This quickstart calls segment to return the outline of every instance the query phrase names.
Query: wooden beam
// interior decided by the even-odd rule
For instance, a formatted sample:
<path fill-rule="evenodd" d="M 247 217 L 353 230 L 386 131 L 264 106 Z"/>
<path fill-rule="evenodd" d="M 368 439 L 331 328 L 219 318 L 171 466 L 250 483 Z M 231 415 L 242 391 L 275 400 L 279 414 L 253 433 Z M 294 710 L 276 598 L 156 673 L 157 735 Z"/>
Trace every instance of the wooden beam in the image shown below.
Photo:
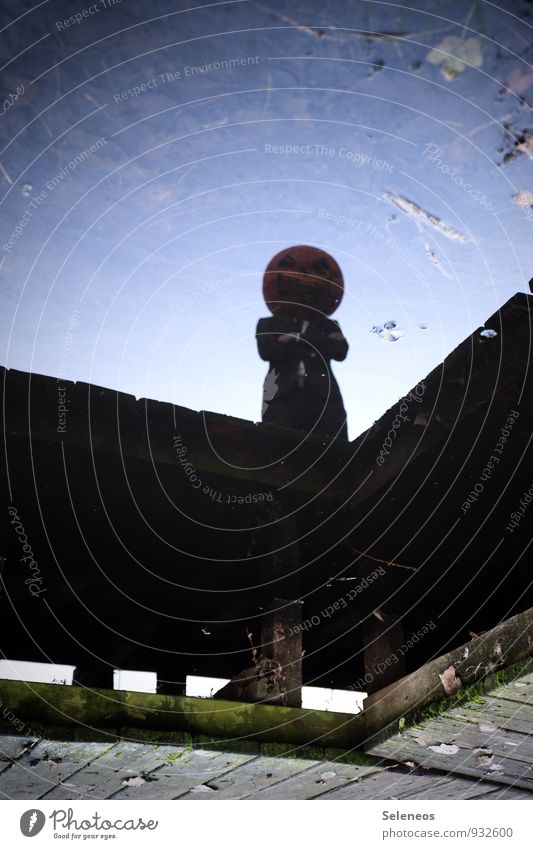
<path fill-rule="evenodd" d="M 357 715 L 334 713 L 297 708 L 175 696 L 86 689 L 79 687 L 0 680 L 0 699 L 4 708 L 28 723 L 62 726 L 78 726 L 81 733 L 91 733 L 97 728 L 137 727 L 173 732 L 180 731 L 217 737 L 223 740 L 250 739 L 266 742 L 279 742 L 348 748 L 364 745 L 372 736 L 384 731 L 392 734 L 400 718 L 409 716 L 434 701 L 453 704 L 472 685 L 517 662 L 530 657 L 533 651 L 533 608 L 502 623 L 492 630 L 426 665 L 422 668 L 369 697 L 365 702 L 363 713 Z M 459 684 L 458 691 L 447 693 L 455 678 Z"/>

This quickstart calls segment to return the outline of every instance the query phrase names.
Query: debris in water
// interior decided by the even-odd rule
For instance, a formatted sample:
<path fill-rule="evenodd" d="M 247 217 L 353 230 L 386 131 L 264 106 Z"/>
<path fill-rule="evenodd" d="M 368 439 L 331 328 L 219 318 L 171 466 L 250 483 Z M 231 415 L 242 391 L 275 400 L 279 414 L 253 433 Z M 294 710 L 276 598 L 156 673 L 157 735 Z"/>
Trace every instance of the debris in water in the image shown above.
<path fill-rule="evenodd" d="M 414 202 L 400 195 L 395 195 L 389 192 L 383 192 L 382 197 L 394 204 L 410 217 L 414 218 L 418 222 L 422 222 L 432 227 L 448 238 L 464 243 L 469 241 L 465 235 L 448 225 L 439 218 L 431 213 L 427 212 Z"/>
<path fill-rule="evenodd" d="M 441 274 L 449 279 L 449 274 L 445 271 L 441 261 L 435 252 L 427 243 L 424 247 L 425 254 L 430 262 L 434 265 Z"/>
<path fill-rule="evenodd" d="M 447 36 L 439 42 L 437 46 L 428 53 L 426 58 L 431 64 L 442 65 L 441 72 L 445 79 L 451 81 L 464 71 L 467 65 L 475 67 L 481 67 L 483 60 L 480 40 L 474 37 L 465 39 L 459 36 Z"/>
<path fill-rule="evenodd" d="M 398 328 L 395 321 L 386 321 L 383 326 L 379 325 L 373 326 L 370 332 L 376 334 L 383 341 L 395 342 L 406 334 L 404 331 Z"/>
<path fill-rule="evenodd" d="M 513 201 L 518 207 L 523 208 L 527 206 L 533 206 L 533 192 L 528 190 L 523 190 L 513 196 Z"/>
<path fill-rule="evenodd" d="M 483 338 L 492 338 L 497 337 L 498 334 L 496 330 L 492 329 L 485 329 L 480 332 L 480 336 Z"/>
<path fill-rule="evenodd" d="M 424 323 L 421 323 L 418 325 L 419 329 L 424 330 L 428 329 L 428 325 Z"/>
<path fill-rule="evenodd" d="M 527 129 L 521 132 L 517 131 L 512 131 L 508 125 L 504 125 L 507 131 L 506 137 L 511 133 L 512 145 L 511 150 L 506 153 L 503 158 L 502 164 L 506 164 L 515 160 L 523 154 L 527 155 L 529 158 L 533 158 L 533 130 Z"/>

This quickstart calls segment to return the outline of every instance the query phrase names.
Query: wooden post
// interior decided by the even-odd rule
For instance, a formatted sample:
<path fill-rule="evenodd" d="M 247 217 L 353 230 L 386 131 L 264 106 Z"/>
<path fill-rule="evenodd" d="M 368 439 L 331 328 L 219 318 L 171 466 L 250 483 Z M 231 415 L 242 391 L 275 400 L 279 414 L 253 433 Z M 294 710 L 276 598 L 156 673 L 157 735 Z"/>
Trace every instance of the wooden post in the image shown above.
<path fill-rule="evenodd" d="M 301 630 L 302 614 L 302 601 L 291 601 L 275 598 L 263 617 L 261 632 L 261 652 L 263 657 L 269 659 L 274 665 L 274 678 L 276 682 L 281 704 L 293 707 L 301 707 L 302 667 L 302 634 Z"/>
<path fill-rule="evenodd" d="M 301 707 L 302 667 L 302 602 L 298 599 L 299 581 L 299 550 L 297 542 L 298 528 L 294 517 L 283 519 L 279 505 L 275 505 L 270 514 L 272 554 L 262 572 L 262 580 L 274 589 L 266 589 L 266 599 L 261 620 L 261 644 L 254 650 L 253 665 L 239 673 L 224 687 L 215 694 L 214 698 L 267 703 L 295 707 Z"/>
<path fill-rule="evenodd" d="M 364 651 L 365 689 L 369 694 L 380 690 L 405 675 L 405 660 L 400 651 L 403 641 L 403 629 L 400 617 L 379 611 L 372 614 L 369 622 L 364 631 Z"/>

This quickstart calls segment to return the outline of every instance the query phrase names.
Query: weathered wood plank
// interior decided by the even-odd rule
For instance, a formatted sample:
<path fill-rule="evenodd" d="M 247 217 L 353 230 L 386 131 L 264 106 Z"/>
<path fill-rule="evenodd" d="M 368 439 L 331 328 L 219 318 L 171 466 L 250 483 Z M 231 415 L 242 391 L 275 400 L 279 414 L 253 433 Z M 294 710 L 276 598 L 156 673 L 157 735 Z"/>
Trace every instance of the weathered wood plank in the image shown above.
<path fill-rule="evenodd" d="M 206 781 L 207 789 L 200 787 L 179 797 L 183 799 L 241 799 L 255 797 L 259 791 L 278 784 L 282 781 L 300 774 L 316 766 L 316 761 L 294 758 L 274 758 L 260 755 L 251 761 L 216 778 Z"/>
<path fill-rule="evenodd" d="M 493 692 L 494 697 L 504 699 L 526 705 L 533 706 L 533 689 L 532 687 L 521 682 L 512 682 L 511 684 L 495 689 Z"/>
<path fill-rule="evenodd" d="M 359 781 L 354 781 L 336 790 L 327 793 L 320 797 L 321 800 L 366 799 L 405 799 L 415 798 L 438 799 L 459 799 L 470 798 L 476 791 L 477 782 L 463 779 L 456 779 L 434 775 L 412 775 L 400 772 L 393 768 L 366 777 Z"/>
<path fill-rule="evenodd" d="M 42 798 L 66 800 L 84 798 L 105 799 L 121 789 L 124 781 L 136 779 L 164 764 L 171 757 L 180 751 L 174 746 L 159 746 L 151 744 L 134 743 L 127 741 L 120 741 L 74 774 L 66 781 L 47 792 Z"/>
<path fill-rule="evenodd" d="M 263 800 L 272 799 L 303 800 L 317 798 L 327 791 L 344 786 L 348 783 L 362 778 L 376 772 L 380 769 L 372 766 L 363 766 L 327 761 L 321 761 L 311 768 L 300 772 L 273 785 L 255 791 L 244 798 L 252 800 Z"/>
<path fill-rule="evenodd" d="M 421 739 L 426 739 L 430 745 L 442 743 L 452 740 L 462 748 L 472 749 L 485 748 L 489 749 L 495 754 L 533 763 L 533 737 L 512 731 L 498 728 L 489 720 L 482 717 L 477 725 L 458 721 L 448 716 L 443 716 L 426 723 L 420 728 L 414 728 L 406 730 L 406 735 L 416 740 Z"/>
<path fill-rule="evenodd" d="M 490 723 L 501 729 L 526 734 L 531 734 L 533 730 L 533 710 L 528 706 L 521 705 L 505 700 L 490 699 L 486 704 L 486 716 L 480 716 L 479 711 L 466 707 L 453 709 L 447 715 L 452 719 L 468 722 L 477 726 L 484 723 Z"/>
<path fill-rule="evenodd" d="M 504 786 L 506 787 L 497 788 L 478 797 L 480 801 L 500 799 L 528 801 L 531 802 L 532 798 L 531 793 L 526 790 L 511 786 Z"/>
<path fill-rule="evenodd" d="M 436 751 L 418 743 L 407 733 L 405 736 L 392 738 L 374 747 L 372 753 L 377 756 L 405 763 L 409 762 L 431 769 L 443 771 L 448 775 L 459 775 L 476 778 L 482 778 L 487 781 L 503 784 L 516 784 L 521 787 L 533 790 L 533 772 L 528 761 L 521 761 L 513 757 L 494 752 L 492 760 L 487 757 L 486 763 L 481 753 L 475 753 L 471 748 L 463 748 L 459 743 L 449 739 L 446 743 L 452 749 Z M 501 769 L 489 769 L 493 765 L 498 765 Z M 427 729 L 417 732 L 422 736 Z"/>
<path fill-rule="evenodd" d="M 9 763 L 13 760 L 15 760 L 31 747 L 34 742 L 37 742 L 37 738 L 33 738 L 5 735 L 7 736 L 0 736 L 0 769 L 4 767 L 3 762 Z"/>
<path fill-rule="evenodd" d="M 43 740 L 30 752 L 24 754 L 6 770 L 0 774 L 0 791 L 8 798 L 15 799 L 38 798 L 61 782 L 65 781 L 87 763 L 97 757 L 110 747 L 108 743 L 67 742 Z"/>
<path fill-rule="evenodd" d="M 149 780 L 143 784 L 124 786 L 111 797 L 119 800 L 142 799 L 173 799 L 182 797 L 195 787 L 203 788 L 210 781 L 218 780 L 228 772 L 240 767 L 250 761 L 254 760 L 257 756 L 251 755 L 196 749 L 183 749 L 177 750 L 168 762 L 147 774 Z M 198 790 L 197 798 L 207 798 L 214 790 Z"/>

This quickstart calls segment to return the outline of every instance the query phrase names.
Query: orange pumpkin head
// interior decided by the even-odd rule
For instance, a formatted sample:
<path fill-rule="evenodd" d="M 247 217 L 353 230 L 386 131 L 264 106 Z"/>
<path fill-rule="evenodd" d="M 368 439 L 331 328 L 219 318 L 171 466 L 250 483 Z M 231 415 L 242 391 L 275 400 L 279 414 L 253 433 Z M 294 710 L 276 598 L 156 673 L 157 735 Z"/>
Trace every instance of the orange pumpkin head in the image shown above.
<path fill-rule="evenodd" d="M 284 249 L 274 256 L 266 268 L 263 280 L 263 294 L 268 307 L 275 314 L 294 315 L 318 318 L 319 315 L 331 315 L 341 302 L 344 290 L 344 284 L 341 269 L 335 260 L 322 249 L 301 245 Z"/>

